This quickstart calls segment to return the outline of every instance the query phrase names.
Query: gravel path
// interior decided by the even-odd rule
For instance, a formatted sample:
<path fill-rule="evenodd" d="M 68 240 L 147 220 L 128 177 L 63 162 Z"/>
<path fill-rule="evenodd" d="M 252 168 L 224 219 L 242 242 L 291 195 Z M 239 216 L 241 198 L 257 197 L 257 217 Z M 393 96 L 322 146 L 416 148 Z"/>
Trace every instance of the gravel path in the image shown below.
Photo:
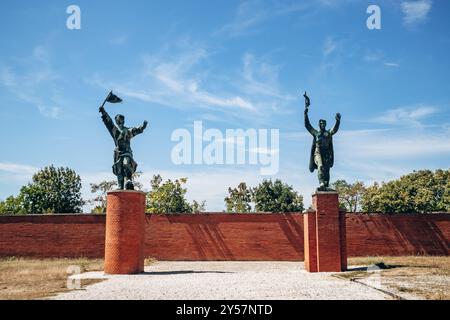
<path fill-rule="evenodd" d="M 80 277 L 90 279 L 101 278 L 107 280 L 88 286 L 83 289 L 60 294 L 54 299 L 150 299 L 162 299 L 166 300 L 177 299 L 187 299 L 191 300 L 204 299 L 235 300 L 270 299 L 294 299 L 298 300 L 317 299 L 389 299 L 387 295 L 358 283 L 336 278 L 327 273 L 306 273 L 303 263 L 297 262 L 171 262 L 161 261 L 145 268 L 146 273 L 139 275 L 105 275 L 101 272 L 83 273 Z"/>

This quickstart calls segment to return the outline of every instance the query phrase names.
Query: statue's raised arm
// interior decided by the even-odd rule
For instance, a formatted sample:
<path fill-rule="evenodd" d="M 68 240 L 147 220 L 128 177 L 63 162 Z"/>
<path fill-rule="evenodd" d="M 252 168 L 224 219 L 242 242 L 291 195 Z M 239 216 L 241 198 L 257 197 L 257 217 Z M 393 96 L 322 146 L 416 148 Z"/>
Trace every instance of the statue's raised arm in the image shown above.
<path fill-rule="evenodd" d="M 334 126 L 331 130 L 330 133 L 333 135 L 337 133 L 339 129 L 341 117 L 340 113 L 337 113 L 335 118 L 336 120 L 336 122 Z"/>
<path fill-rule="evenodd" d="M 317 132 L 312 126 L 310 122 L 308 114 L 310 103 L 310 98 L 308 97 L 306 91 L 304 95 L 305 100 L 305 104 L 304 117 L 305 128 L 310 132 L 310 134 L 314 136 Z"/>
<path fill-rule="evenodd" d="M 105 110 L 103 106 L 102 105 L 99 109 L 99 111 L 101 114 L 102 119 L 106 127 L 113 138 L 114 140 L 115 138 L 115 132 L 116 128 L 111 118 L 107 112 Z"/>
<path fill-rule="evenodd" d="M 143 133 L 143 132 L 146 128 L 148 124 L 148 122 L 146 121 L 144 121 L 142 126 L 135 127 L 132 129 L 132 133 L 133 137 L 139 134 Z"/>

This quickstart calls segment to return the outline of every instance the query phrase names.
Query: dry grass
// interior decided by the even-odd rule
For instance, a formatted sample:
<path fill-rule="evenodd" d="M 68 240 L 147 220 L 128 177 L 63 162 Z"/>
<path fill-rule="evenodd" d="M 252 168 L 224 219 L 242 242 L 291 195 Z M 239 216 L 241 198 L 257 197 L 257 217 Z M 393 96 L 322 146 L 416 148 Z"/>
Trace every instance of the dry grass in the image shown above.
<path fill-rule="evenodd" d="M 408 256 L 406 257 L 377 257 L 349 258 L 349 266 L 366 266 L 376 264 L 382 269 L 380 278 L 383 286 L 394 293 L 401 296 L 414 297 L 435 300 L 450 300 L 450 256 Z M 340 275 L 350 279 L 364 279 L 369 277 L 371 273 L 364 271 L 358 270 L 348 272 Z"/>
<path fill-rule="evenodd" d="M 79 267 L 81 272 L 99 271 L 103 270 L 104 264 L 103 259 L 89 259 L 85 258 L 73 259 L 40 259 L 18 258 L 8 258 L 0 259 L 0 300 L 6 300 L 41 299 L 49 297 L 59 293 L 69 291 L 67 287 L 67 281 L 69 274 L 67 269 L 71 266 L 75 266 Z M 101 279 L 81 279 L 81 288 L 102 281 Z M 157 261 L 152 258 L 145 259 L 145 265 L 149 265 Z"/>
<path fill-rule="evenodd" d="M 82 272 L 103 270 L 103 260 L 95 259 L 46 259 L 42 260 L 36 259 L 14 258 L 8 258 L 6 259 L 0 259 L 0 300 L 11 299 L 29 299 L 46 298 L 60 292 L 70 291 L 67 287 L 67 280 L 68 276 L 67 269 L 70 266 L 79 266 Z M 81 280 L 82 287 L 102 280 Z"/>

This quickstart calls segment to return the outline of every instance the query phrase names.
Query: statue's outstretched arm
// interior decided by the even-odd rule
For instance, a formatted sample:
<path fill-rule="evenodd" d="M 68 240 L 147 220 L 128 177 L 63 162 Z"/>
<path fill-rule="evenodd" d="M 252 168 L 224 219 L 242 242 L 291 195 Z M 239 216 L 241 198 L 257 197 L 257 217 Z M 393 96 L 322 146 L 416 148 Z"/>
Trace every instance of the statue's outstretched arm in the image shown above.
<path fill-rule="evenodd" d="M 146 121 L 144 121 L 143 125 L 138 127 L 136 127 L 132 129 L 132 133 L 133 137 L 139 134 L 143 133 L 143 132 L 146 128 L 148 124 L 148 122 Z"/>
<path fill-rule="evenodd" d="M 336 116 L 336 122 L 334 126 L 330 132 L 333 135 L 337 133 L 339 129 L 340 125 L 341 116 L 340 113 L 337 113 Z"/>
<path fill-rule="evenodd" d="M 305 127 L 311 135 L 315 135 L 317 132 L 318 131 L 314 129 L 311 124 L 308 115 L 308 110 L 306 107 L 304 112 L 305 122 Z"/>

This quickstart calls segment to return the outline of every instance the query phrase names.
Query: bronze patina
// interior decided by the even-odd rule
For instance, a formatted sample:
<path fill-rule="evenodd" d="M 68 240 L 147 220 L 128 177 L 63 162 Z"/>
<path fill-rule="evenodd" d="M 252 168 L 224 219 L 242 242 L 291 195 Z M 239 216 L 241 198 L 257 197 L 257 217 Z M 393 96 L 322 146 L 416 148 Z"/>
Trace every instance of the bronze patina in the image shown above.
<path fill-rule="evenodd" d="M 329 187 L 330 175 L 330 168 L 333 168 L 334 162 L 333 135 L 337 133 L 339 129 L 341 117 L 340 112 L 335 115 L 336 122 L 334 126 L 331 130 L 326 130 L 326 120 L 319 120 L 319 131 L 312 127 L 308 115 L 310 104 L 310 99 L 305 92 L 304 96 L 305 100 L 305 109 L 304 113 L 305 121 L 305 126 L 308 131 L 313 137 L 313 141 L 311 149 L 309 167 L 310 172 L 314 172 L 314 170 L 318 169 L 319 188 L 318 186 L 317 191 L 335 191 Z"/>
<path fill-rule="evenodd" d="M 111 92 L 110 92 L 100 108 L 99 109 L 103 121 L 114 141 L 116 147 L 114 151 L 114 163 L 112 167 L 113 173 L 117 176 L 118 182 L 118 190 L 134 190 L 134 185 L 132 179 L 132 177 L 136 170 L 137 164 L 133 158 L 133 153 L 130 144 L 132 138 L 144 131 L 147 126 L 148 122 L 144 121 L 142 126 L 131 128 L 125 127 L 125 118 L 123 115 L 119 114 L 115 116 L 115 125 L 110 116 L 105 110 L 104 106 L 106 102 L 115 103 L 122 102 L 122 100 Z"/>

